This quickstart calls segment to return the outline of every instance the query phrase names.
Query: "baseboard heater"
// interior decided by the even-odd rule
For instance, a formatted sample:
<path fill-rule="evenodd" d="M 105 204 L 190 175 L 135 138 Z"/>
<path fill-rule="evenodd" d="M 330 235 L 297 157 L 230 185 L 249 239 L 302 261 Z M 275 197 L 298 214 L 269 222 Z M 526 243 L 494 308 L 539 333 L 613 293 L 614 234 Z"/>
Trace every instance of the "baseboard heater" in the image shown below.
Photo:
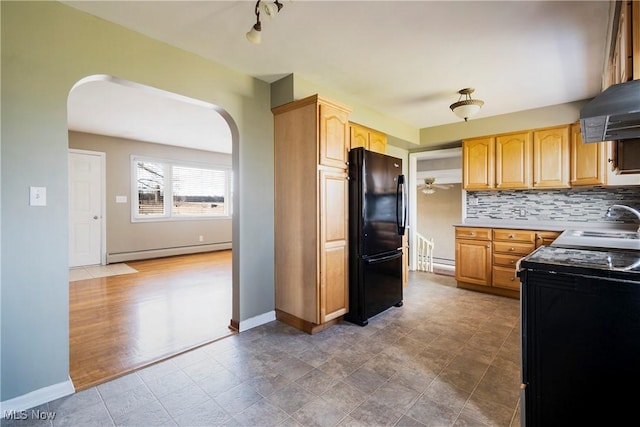
<path fill-rule="evenodd" d="M 171 256 L 191 254 L 214 251 L 232 249 L 232 242 L 225 242 L 213 244 L 197 245 L 177 247 L 154 249 L 127 252 L 113 253 L 107 254 L 107 264 L 137 260 L 157 258 Z"/>

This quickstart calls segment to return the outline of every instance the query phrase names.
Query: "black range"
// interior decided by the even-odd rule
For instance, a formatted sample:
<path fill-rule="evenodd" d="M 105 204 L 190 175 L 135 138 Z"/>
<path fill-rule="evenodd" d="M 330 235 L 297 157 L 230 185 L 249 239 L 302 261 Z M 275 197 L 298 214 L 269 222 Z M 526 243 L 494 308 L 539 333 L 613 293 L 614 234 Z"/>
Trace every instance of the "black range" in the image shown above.
<path fill-rule="evenodd" d="M 521 260 L 518 275 L 521 279 L 522 384 L 523 400 L 521 425 L 529 427 L 600 425 L 620 426 L 632 424 L 638 420 L 632 410 L 637 404 L 639 393 L 623 389 L 619 384 L 639 384 L 640 378 L 640 251 L 592 250 L 549 246 L 541 247 Z"/>
<path fill-rule="evenodd" d="M 527 268 L 545 271 L 553 271 L 567 273 L 636 281 L 640 280 L 640 251 L 613 251 L 593 250 L 547 246 L 542 246 L 524 258 L 520 262 L 520 268 Z"/>

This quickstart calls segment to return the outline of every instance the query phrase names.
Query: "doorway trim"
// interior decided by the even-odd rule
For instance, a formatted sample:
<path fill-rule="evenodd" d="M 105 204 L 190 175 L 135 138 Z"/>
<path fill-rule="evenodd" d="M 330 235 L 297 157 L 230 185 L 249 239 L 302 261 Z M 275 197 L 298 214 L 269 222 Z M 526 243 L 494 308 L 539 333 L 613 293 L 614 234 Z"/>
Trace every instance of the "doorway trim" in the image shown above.
<path fill-rule="evenodd" d="M 106 154 L 105 152 L 68 148 L 68 154 L 77 154 L 97 156 L 100 160 L 100 191 L 101 195 L 100 202 L 100 214 L 101 219 L 100 236 L 100 261 L 101 265 L 106 265 Z M 72 230 L 69 227 L 69 236 Z"/>
<path fill-rule="evenodd" d="M 409 153 L 409 226 L 409 248 L 417 248 L 417 239 L 416 235 L 417 231 L 417 194 L 416 189 L 418 185 L 418 179 L 417 164 L 419 160 L 446 158 L 457 157 L 462 157 L 462 147 Z M 409 269 L 413 271 L 416 269 L 417 259 L 417 254 L 415 250 L 410 250 L 409 265 Z M 462 208 L 461 219 L 466 218 L 466 191 L 462 189 Z M 462 169 L 462 162 L 460 166 Z"/>

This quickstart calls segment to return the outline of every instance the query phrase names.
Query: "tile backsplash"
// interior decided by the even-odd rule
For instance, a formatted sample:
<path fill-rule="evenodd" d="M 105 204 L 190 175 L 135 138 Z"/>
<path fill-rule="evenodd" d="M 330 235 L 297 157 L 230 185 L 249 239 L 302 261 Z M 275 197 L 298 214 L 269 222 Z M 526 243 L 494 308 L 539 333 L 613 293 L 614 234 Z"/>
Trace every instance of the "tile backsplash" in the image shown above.
<path fill-rule="evenodd" d="M 622 223 L 633 223 L 638 222 L 636 216 L 628 212 L 617 209 L 613 211 L 611 218 L 605 218 L 605 214 L 608 207 L 614 204 L 622 204 L 640 210 L 640 185 L 631 187 L 598 187 L 582 189 L 536 190 L 519 190 L 481 191 L 467 192 L 466 199 L 467 219 L 478 219 L 530 221 L 562 221 L 591 222 L 612 221 Z"/>

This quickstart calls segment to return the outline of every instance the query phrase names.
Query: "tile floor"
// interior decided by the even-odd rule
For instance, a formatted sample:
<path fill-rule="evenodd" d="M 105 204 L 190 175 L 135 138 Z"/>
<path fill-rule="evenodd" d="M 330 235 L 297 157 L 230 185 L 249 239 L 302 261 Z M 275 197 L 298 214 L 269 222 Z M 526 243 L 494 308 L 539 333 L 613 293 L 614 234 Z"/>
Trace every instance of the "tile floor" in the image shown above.
<path fill-rule="evenodd" d="M 69 281 L 85 280 L 95 278 L 106 277 L 116 275 L 134 273 L 138 271 L 124 263 L 119 263 L 115 264 L 101 265 L 69 268 Z"/>
<path fill-rule="evenodd" d="M 458 289 L 452 277 L 412 271 L 409 285 L 405 290 L 404 307 L 390 309 L 372 319 L 366 328 L 343 322 L 312 337 L 276 321 L 202 347 L 117 379 L 44 405 L 36 409 L 55 412 L 54 421 L 2 421 L 2 426 L 48 425 L 53 426 L 289 426 L 519 426 L 519 347 L 519 301 Z"/>

